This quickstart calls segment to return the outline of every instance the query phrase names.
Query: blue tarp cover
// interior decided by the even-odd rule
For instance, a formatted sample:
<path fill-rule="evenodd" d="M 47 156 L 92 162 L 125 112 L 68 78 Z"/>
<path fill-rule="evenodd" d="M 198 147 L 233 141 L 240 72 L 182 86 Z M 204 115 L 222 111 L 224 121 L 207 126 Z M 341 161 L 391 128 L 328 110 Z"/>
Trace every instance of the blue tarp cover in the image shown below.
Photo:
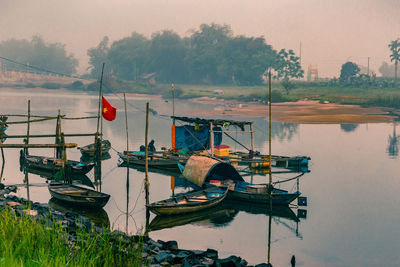
<path fill-rule="evenodd" d="M 209 126 L 200 126 L 198 130 L 195 130 L 195 126 L 187 125 L 185 126 L 177 126 L 175 129 L 175 149 L 181 149 L 186 148 L 190 151 L 200 151 L 205 149 L 209 149 L 210 139 Z M 222 141 L 222 132 L 214 132 L 214 145 L 220 145 Z M 219 127 L 214 127 L 213 130 L 216 131 L 220 131 L 223 130 Z"/>

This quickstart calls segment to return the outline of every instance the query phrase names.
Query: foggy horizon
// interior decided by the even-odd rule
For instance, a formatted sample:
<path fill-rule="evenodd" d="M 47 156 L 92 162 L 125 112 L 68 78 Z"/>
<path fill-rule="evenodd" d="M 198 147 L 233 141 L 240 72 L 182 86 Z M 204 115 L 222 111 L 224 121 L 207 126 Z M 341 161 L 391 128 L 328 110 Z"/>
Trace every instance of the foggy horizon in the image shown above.
<path fill-rule="evenodd" d="M 258 37 L 263 36 L 268 44 L 278 51 L 283 48 L 292 49 L 300 57 L 300 43 L 302 66 L 306 75 L 308 66 L 312 65 L 318 67 L 319 77 L 338 77 L 341 65 L 349 60 L 367 68 L 370 57 L 370 70 L 380 75 L 378 69 L 383 61 L 390 63 L 388 43 L 400 37 L 400 2 L 395 0 L 356 0 L 352 1 L 338 0 L 333 3 L 325 1 L 309 0 L 302 1 L 292 0 L 271 1 L 256 0 L 244 2 L 236 0 L 206 1 L 153 0 L 141 1 L 116 0 L 112 2 L 89 0 L 83 2 L 75 0 L 67 1 L 12 1 L 0 0 L 0 42 L 11 39 L 30 39 L 35 35 L 40 35 L 48 43 L 63 43 L 68 54 L 73 54 L 79 61 L 78 73 L 85 73 L 88 66 L 87 50 L 98 45 L 104 36 L 109 36 L 110 43 L 130 36 L 132 32 L 137 32 L 149 37 L 154 33 L 164 30 L 172 30 L 182 37 L 190 35 L 191 30 L 198 30 L 200 25 L 213 23 L 230 26 L 234 35 L 243 35 L 249 37 Z"/>

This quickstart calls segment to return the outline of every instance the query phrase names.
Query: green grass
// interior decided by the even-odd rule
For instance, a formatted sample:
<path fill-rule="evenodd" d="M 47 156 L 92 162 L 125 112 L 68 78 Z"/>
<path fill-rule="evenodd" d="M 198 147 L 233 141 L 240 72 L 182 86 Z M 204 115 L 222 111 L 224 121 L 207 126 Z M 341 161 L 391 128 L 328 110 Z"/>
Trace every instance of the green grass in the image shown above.
<path fill-rule="evenodd" d="M 59 224 L 55 224 L 51 227 L 32 219 L 28 215 L 17 216 L 15 212 L 6 209 L 0 212 L 0 266 L 141 266 L 141 242 L 127 242 L 121 239 L 115 238 L 110 232 L 106 231 L 102 233 L 92 232 L 88 232 L 82 229 L 77 230 L 76 244 L 71 243 L 68 239 L 68 235 L 65 229 Z"/>

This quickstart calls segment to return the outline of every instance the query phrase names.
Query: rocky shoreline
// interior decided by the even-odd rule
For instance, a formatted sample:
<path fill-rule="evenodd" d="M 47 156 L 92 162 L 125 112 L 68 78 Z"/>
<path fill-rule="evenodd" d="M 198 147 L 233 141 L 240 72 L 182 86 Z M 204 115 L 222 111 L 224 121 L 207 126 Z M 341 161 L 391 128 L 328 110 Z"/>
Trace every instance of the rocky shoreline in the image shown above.
<path fill-rule="evenodd" d="M 83 230 L 94 233 L 103 234 L 109 234 L 111 242 L 131 246 L 140 251 L 142 258 L 142 266 L 182 266 L 186 267 L 191 266 L 249 266 L 247 261 L 237 256 L 232 256 L 225 258 L 218 258 L 218 251 L 213 249 L 201 250 L 191 250 L 179 249 L 177 241 L 170 241 L 154 240 L 146 236 L 138 236 L 140 235 L 129 236 L 123 232 L 119 231 L 107 232 L 101 227 L 94 224 L 86 217 L 76 213 L 70 212 L 63 213 L 55 209 L 53 209 L 47 204 L 29 201 L 23 198 L 20 198 L 13 194 L 17 189 L 16 185 L 6 186 L 0 183 L 0 212 L 8 208 L 18 216 L 26 215 L 50 227 L 56 224 L 60 225 L 65 229 L 68 234 L 68 242 L 71 246 L 75 246 L 77 241 L 76 234 L 78 230 Z M 255 265 L 256 266 L 273 266 L 264 263 Z"/>

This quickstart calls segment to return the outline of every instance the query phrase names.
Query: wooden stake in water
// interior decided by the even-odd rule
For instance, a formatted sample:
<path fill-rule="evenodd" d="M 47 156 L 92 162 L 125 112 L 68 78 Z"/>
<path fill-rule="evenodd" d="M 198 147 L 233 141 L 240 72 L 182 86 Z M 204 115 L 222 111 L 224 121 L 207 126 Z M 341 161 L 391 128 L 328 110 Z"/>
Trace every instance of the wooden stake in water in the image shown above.
<path fill-rule="evenodd" d="M 145 136 L 145 177 L 146 195 L 146 205 L 150 204 L 149 203 L 149 189 L 148 170 L 148 137 L 149 111 L 149 104 L 147 101 L 146 106 L 146 117 Z"/>
<path fill-rule="evenodd" d="M 148 230 L 147 232 L 149 219 L 150 215 L 150 212 L 148 208 L 147 207 L 149 203 L 149 188 L 148 169 L 148 127 L 149 121 L 148 123 L 149 113 L 149 104 L 147 101 L 146 108 L 146 118 L 145 137 L 145 191 L 146 211 L 146 224 L 145 235 L 148 235 Z"/>
<path fill-rule="evenodd" d="M 271 153 L 272 153 L 271 144 L 271 129 L 272 125 L 271 120 L 272 118 L 271 113 L 272 115 L 271 106 L 272 101 L 271 92 L 271 69 L 269 72 L 269 157 L 270 169 L 271 167 L 272 158 Z M 272 183 L 272 174 L 270 170 L 269 175 L 269 184 L 271 187 Z"/>
<path fill-rule="evenodd" d="M 127 162 L 127 169 L 126 188 L 126 230 L 125 232 L 128 233 L 128 226 L 129 208 L 129 189 L 130 185 L 129 178 L 129 157 L 128 153 L 129 149 L 128 124 L 127 111 L 126 102 L 126 98 L 125 93 L 123 94 L 124 98 L 125 115 L 126 129 L 126 140 Z"/>

